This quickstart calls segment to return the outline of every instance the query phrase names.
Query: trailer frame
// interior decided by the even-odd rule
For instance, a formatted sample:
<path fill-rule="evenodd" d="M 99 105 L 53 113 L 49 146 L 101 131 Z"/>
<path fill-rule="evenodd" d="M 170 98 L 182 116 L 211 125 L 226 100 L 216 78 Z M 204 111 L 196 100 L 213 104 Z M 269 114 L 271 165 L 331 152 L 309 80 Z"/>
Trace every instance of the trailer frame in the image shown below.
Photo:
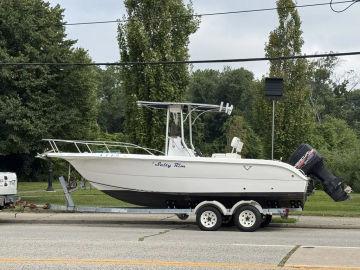
<path fill-rule="evenodd" d="M 238 202 L 230 209 L 226 208 L 224 205 L 217 201 L 204 201 L 200 203 L 194 208 L 184 208 L 180 209 L 176 208 L 159 208 L 137 207 L 104 207 L 82 206 L 76 206 L 72 197 L 71 194 L 75 189 L 69 191 L 65 178 L 60 175 L 59 180 L 65 195 L 66 205 L 58 205 L 50 204 L 48 207 L 49 210 L 57 212 L 89 213 L 100 213 L 123 214 L 172 214 L 176 215 L 183 220 L 193 214 L 196 215 L 205 207 L 210 207 L 216 209 L 225 217 L 231 218 L 239 208 L 246 206 L 252 206 L 258 210 L 263 217 L 275 215 L 287 218 L 290 212 L 295 212 L 302 211 L 302 208 L 264 208 L 257 202 L 253 200 L 242 200 Z"/>

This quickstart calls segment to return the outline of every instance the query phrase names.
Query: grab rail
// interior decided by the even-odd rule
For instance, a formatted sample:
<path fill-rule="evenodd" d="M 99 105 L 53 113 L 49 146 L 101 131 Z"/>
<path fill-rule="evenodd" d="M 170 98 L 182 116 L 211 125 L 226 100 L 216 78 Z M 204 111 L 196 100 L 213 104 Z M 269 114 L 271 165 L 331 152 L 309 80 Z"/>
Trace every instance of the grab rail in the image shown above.
<path fill-rule="evenodd" d="M 78 153 L 86 153 L 87 151 L 82 151 L 80 147 L 85 147 L 89 152 L 93 154 L 95 146 L 103 150 L 102 152 L 113 153 L 112 150 L 117 149 L 120 153 L 123 152 L 118 149 L 124 149 L 129 155 L 130 153 L 129 149 L 141 150 L 151 155 L 160 155 L 158 154 L 164 155 L 164 152 L 155 149 L 143 147 L 135 144 L 121 142 L 105 141 L 92 141 L 72 140 L 50 139 L 43 139 L 42 141 L 48 142 L 51 148 L 50 152 L 59 153 L 64 152 L 59 149 L 61 149 L 60 144 L 73 145 Z"/>

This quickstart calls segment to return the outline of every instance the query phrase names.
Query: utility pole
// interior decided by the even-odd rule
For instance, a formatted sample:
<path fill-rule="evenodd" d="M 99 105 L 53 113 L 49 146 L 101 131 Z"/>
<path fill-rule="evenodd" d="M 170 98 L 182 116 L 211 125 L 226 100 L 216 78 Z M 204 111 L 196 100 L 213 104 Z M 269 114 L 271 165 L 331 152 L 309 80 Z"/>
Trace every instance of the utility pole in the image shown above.
<path fill-rule="evenodd" d="M 283 93 L 283 79 L 281 78 L 265 78 L 265 96 L 272 100 L 272 121 L 271 142 L 271 159 L 274 160 L 274 152 L 275 132 L 275 102 L 282 97 Z"/>

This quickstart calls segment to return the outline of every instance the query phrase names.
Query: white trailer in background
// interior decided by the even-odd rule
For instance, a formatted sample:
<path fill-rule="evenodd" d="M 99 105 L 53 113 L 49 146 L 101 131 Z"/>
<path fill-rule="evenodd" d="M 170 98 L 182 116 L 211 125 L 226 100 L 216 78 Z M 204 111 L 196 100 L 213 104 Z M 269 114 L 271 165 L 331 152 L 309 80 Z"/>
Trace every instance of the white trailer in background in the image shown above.
<path fill-rule="evenodd" d="M 17 193 L 17 177 L 15 173 L 7 172 L 0 172 L 0 209 L 2 209 L 10 205 L 16 201 Z"/>

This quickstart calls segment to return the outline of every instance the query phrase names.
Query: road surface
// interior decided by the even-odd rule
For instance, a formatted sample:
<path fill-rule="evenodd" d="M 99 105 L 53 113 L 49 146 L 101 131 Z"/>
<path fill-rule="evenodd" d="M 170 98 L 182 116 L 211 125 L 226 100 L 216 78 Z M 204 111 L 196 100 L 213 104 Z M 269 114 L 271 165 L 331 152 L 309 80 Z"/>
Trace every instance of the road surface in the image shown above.
<path fill-rule="evenodd" d="M 29 223 L 8 223 L 0 218 L 0 269 L 144 269 L 315 269 L 360 269 L 360 229 L 333 229 L 289 228 L 269 227 L 253 233 L 240 232 L 233 228 L 223 228 L 216 232 L 201 232 L 196 225 L 190 222 L 175 221 L 171 218 L 164 217 L 153 223 L 145 216 L 136 219 L 136 221 L 123 219 L 117 223 L 105 220 L 94 223 L 84 221 L 77 224 L 61 224 L 61 222 L 50 224 L 33 222 Z M 94 219 L 101 217 L 94 215 Z"/>

